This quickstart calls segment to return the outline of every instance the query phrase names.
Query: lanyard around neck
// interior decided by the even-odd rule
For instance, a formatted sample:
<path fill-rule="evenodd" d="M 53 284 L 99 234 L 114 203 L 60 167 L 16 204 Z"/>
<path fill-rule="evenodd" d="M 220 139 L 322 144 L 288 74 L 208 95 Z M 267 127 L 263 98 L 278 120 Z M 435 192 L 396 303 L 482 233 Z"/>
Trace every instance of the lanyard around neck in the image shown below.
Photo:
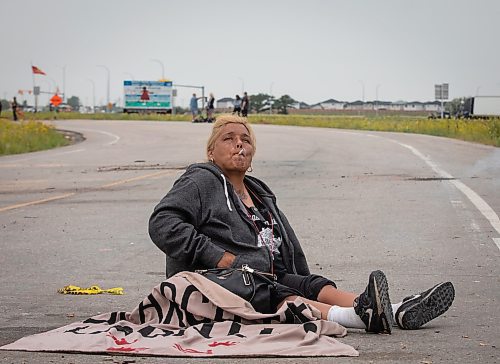
<path fill-rule="evenodd" d="M 270 211 L 268 211 L 269 221 L 270 226 L 271 224 L 271 234 L 269 240 L 269 245 L 265 243 L 264 237 L 262 235 L 257 225 L 250 214 L 248 210 L 251 209 L 245 206 L 245 212 L 248 218 L 251 222 L 253 226 L 255 231 L 260 239 L 263 245 L 268 248 L 273 262 L 274 262 L 274 248 L 275 248 L 274 241 L 274 227 L 272 215 Z M 271 273 L 274 274 L 274 263 L 271 263 Z M 267 223 L 267 219 L 264 219 L 259 210 L 259 215 L 261 215 L 263 221 Z M 255 210 L 251 212 L 255 214 Z M 257 207 L 254 209 L 258 211 Z M 261 218 L 256 215 L 259 219 Z"/>

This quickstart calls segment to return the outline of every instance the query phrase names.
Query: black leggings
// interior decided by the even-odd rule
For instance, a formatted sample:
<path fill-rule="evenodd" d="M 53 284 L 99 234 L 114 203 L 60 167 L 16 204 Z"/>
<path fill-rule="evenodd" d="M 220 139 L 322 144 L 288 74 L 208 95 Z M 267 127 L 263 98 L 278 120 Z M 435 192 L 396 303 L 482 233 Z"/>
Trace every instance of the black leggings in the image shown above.
<path fill-rule="evenodd" d="M 271 299 L 273 308 L 277 309 L 278 305 L 287 297 L 297 295 L 312 300 L 317 301 L 318 294 L 325 285 L 330 285 L 336 288 L 336 284 L 332 281 L 324 277 L 313 274 L 306 276 L 291 274 L 286 274 L 278 278 L 277 288 L 273 293 Z"/>

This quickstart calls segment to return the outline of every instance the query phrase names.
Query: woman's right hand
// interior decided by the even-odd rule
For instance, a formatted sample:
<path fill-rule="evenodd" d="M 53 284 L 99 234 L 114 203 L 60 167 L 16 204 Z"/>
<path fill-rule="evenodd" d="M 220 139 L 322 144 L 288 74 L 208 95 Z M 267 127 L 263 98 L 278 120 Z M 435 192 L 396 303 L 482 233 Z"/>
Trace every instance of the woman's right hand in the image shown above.
<path fill-rule="evenodd" d="M 217 264 L 217 268 L 230 268 L 234 262 L 234 261 L 236 257 L 235 255 L 227 251 L 225 251 L 224 254 L 220 260 Z"/>

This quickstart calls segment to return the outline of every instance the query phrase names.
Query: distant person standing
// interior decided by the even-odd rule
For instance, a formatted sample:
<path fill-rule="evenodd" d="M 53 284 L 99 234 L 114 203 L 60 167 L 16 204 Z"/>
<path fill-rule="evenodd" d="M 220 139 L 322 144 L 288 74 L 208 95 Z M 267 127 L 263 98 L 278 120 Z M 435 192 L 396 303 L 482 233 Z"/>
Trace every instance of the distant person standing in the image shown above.
<path fill-rule="evenodd" d="M 245 93 L 244 91 L 244 95 L 242 99 L 241 107 L 242 115 L 243 117 L 247 117 L 249 108 L 249 98 L 246 91 Z"/>
<path fill-rule="evenodd" d="M 190 110 L 192 114 L 192 121 L 194 121 L 198 115 L 198 100 L 195 93 L 194 92 L 190 100 Z"/>
<path fill-rule="evenodd" d="M 13 97 L 13 101 L 12 101 L 11 105 L 13 116 L 13 120 L 16 121 L 18 120 L 18 114 L 17 116 L 18 110 L 18 105 L 16 97 Z"/>
<path fill-rule="evenodd" d="M 210 93 L 207 105 L 207 118 L 209 122 L 212 121 L 214 111 L 215 107 L 214 105 L 215 99 L 213 93 Z"/>
<path fill-rule="evenodd" d="M 241 110 L 241 99 L 239 95 L 237 95 L 236 94 L 235 99 L 233 104 L 234 106 L 232 114 L 238 114 L 236 115 L 240 116 Z"/>

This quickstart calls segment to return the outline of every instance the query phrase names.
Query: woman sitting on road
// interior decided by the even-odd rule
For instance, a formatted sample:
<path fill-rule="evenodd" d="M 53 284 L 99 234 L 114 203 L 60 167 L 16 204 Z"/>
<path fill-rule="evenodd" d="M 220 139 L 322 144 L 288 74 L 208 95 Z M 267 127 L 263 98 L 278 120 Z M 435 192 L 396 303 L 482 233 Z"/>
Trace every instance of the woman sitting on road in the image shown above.
<path fill-rule="evenodd" d="M 320 311 L 322 319 L 333 321 L 350 328 L 362 328 L 375 333 L 390 333 L 395 322 L 401 329 L 416 329 L 445 312 L 452 304 L 455 291 L 451 282 L 441 283 L 422 293 L 408 297 L 398 304 L 391 304 L 385 274 L 378 270 L 370 274 L 367 287 L 363 293 L 357 294 L 339 290 L 334 282 L 324 277 L 310 273 L 304 253 L 294 232 L 283 212 L 277 207 L 275 195 L 263 181 L 245 174 L 250 168 L 256 149 L 256 140 L 251 127 L 245 119 L 234 115 L 223 115 L 216 120 L 207 144 L 207 156 L 209 162 L 191 165 L 156 207 L 150 219 L 149 232 L 153 241 L 166 255 L 168 277 L 183 270 L 193 271 L 199 269 L 240 267 L 244 264 L 261 271 L 274 273 L 277 277 L 276 287 L 267 297 L 273 313 L 286 301 L 293 301 L 297 296 Z M 256 311 L 263 312 L 263 308 L 254 306 Z"/>

